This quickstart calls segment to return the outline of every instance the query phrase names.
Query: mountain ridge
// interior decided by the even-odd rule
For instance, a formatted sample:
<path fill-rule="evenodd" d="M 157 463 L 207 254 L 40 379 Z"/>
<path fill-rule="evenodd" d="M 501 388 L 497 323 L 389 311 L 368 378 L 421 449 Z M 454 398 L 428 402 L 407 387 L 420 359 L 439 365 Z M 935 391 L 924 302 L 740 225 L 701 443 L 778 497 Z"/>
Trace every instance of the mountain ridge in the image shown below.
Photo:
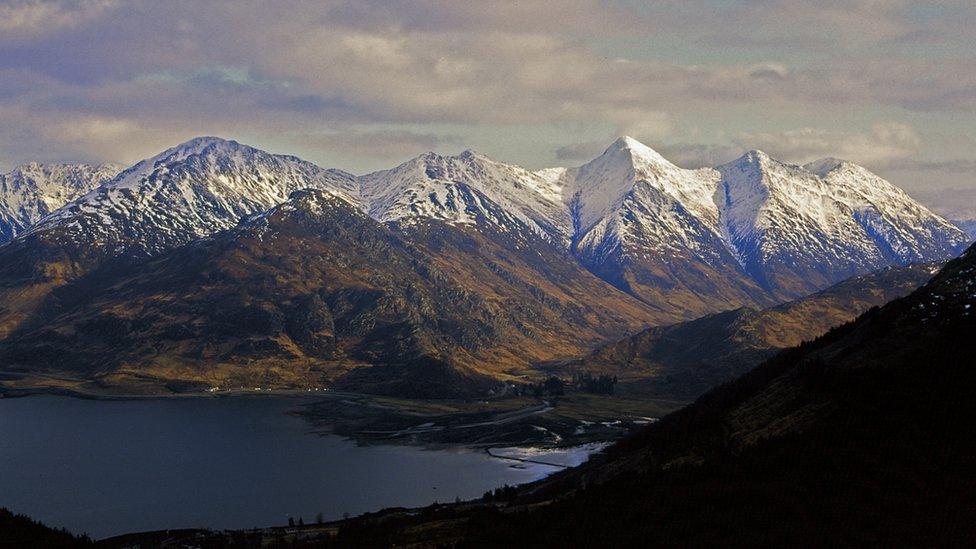
<path fill-rule="evenodd" d="M 781 163 L 756 149 L 721 167 L 690 170 L 677 167 L 655 151 L 631 137 L 618 138 L 597 158 L 577 168 L 552 168 L 533 172 L 494 160 L 469 150 L 451 157 L 427 152 L 394 168 L 359 176 L 322 168 L 290 156 L 274 155 L 222 138 L 200 136 L 128 168 L 111 181 L 57 210 L 26 232 L 81 226 L 81 232 L 100 232 L 98 240 L 117 240 L 107 219 L 115 213 L 132 219 L 162 206 L 186 216 L 203 216 L 192 224 L 155 211 L 151 230 L 134 238 L 136 252 L 149 253 L 233 226 L 239 220 L 283 201 L 297 188 L 324 188 L 340 195 L 382 222 L 438 217 L 452 223 L 471 223 L 473 211 L 485 213 L 478 192 L 552 242 L 572 250 L 588 268 L 652 306 L 661 300 L 656 287 L 674 278 L 666 264 L 676 258 L 705 272 L 689 291 L 700 293 L 708 278 L 725 277 L 735 289 L 720 298 L 734 305 L 760 305 L 799 297 L 844 279 L 889 265 L 945 259 L 958 253 L 969 238 L 958 228 L 911 199 L 903 191 L 858 165 L 829 157 L 800 167 Z M 499 230 L 510 230 L 511 220 L 496 220 Z M 189 164 L 181 173 L 172 173 L 169 168 Z M 247 171 L 258 173 L 257 181 L 248 181 Z M 714 310 L 714 303 L 705 303 L 701 310 Z M 158 233 L 170 233 L 160 243 Z"/>

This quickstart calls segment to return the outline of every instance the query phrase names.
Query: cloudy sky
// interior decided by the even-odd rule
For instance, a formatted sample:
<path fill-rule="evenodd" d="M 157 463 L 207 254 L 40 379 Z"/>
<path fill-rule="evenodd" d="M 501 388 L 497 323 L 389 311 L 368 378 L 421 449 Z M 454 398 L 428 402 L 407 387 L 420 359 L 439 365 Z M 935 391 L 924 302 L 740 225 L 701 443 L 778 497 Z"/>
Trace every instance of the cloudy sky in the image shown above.
<path fill-rule="evenodd" d="M 530 168 L 578 164 L 597 154 L 617 135 L 631 134 L 683 166 L 715 165 L 755 147 L 791 163 L 832 155 L 863 163 L 951 217 L 976 217 L 976 4 L 970 0 L 942 0 L 929 6 L 907 0 L 800 0 L 518 1 L 255 1 L 0 0 L 0 171 L 24 161 L 136 161 L 195 135 L 217 135 L 358 173 L 390 166 L 429 149 L 450 154 L 468 148 Z"/>

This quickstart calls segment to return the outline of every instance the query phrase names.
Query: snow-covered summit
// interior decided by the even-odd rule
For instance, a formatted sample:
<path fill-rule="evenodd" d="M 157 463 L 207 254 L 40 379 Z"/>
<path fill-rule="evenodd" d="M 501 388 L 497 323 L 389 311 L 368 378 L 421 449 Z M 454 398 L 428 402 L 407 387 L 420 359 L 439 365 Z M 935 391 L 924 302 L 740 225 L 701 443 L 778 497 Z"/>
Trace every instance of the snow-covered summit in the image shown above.
<path fill-rule="evenodd" d="M 123 166 L 109 163 L 95 165 L 85 164 L 44 164 L 32 162 L 18 166 L 10 172 L 0 176 L 0 244 L 4 243 L 35 224 L 42 218 L 64 205 L 114 177 L 122 170 Z"/>
<path fill-rule="evenodd" d="M 613 155 L 623 153 L 628 154 L 644 163 L 652 164 L 657 163 L 672 166 L 674 165 L 652 148 L 629 136 L 620 136 L 604 151 L 603 155 Z"/>
<path fill-rule="evenodd" d="M 946 221 L 913 200 L 901 190 L 861 166 L 831 158 L 800 166 L 782 163 L 758 151 L 751 151 L 738 159 L 717 168 L 722 176 L 714 198 L 720 209 L 722 229 L 749 273 L 770 289 L 786 296 L 818 288 L 851 276 L 889 265 L 943 259 L 956 254 L 964 243 L 963 234 Z"/>
<path fill-rule="evenodd" d="M 616 140 L 597 158 L 577 168 L 557 168 L 541 170 L 537 174 L 554 182 L 555 186 L 561 188 L 564 202 L 572 213 L 573 227 L 573 239 L 579 241 L 599 224 L 615 216 L 628 198 L 633 198 L 634 193 L 649 192 L 667 200 L 672 199 L 687 202 L 697 214 L 714 217 L 714 206 L 711 202 L 709 178 L 715 178 L 706 170 L 687 170 L 677 167 L 651 148 L 630 137 L 625 136 Z"/>
<path fill-rule="evenodd" d="M 392 169 L 376 172 L 360 177 L 360 195 L 369 214 L 377 220 L 410 222 L 425 218 L 432 218 L 458 224 L 474 224 L 479 219 L 491 219 L 498 216 L 491 203 L 500 207 L 509 215 L 523 222 L 539 234 L 557 242 L 568 242 L 571 229 L 569 215 L 562 202 L 562 194 L 558 182 L 528 171 L 520 167 L 494 161 L 470 150 L 455 156 L 444 156 L 430 152 L 410 160 Z M 505 227 L 507 223 L 501 219 L 493 219 L 494 224 Z"/>
<path fill-rule="evenodd" d="M 313 164 L 290 157 L 274 155 L 233 141 L 210 137 L 192 139 L 141 162 L 122 172 L 115 178 L 43 219 L 31 232 L 58 231 L 60 237 L 80 241 L 118 253 L 151 254 L 236 225 L 243 218 L 263 211 L 285 201 L 292 192 L 310 188 L 327 190 L 358 206 L 358 188 L 354 176 L 337 170 L 325 170 Z"/>

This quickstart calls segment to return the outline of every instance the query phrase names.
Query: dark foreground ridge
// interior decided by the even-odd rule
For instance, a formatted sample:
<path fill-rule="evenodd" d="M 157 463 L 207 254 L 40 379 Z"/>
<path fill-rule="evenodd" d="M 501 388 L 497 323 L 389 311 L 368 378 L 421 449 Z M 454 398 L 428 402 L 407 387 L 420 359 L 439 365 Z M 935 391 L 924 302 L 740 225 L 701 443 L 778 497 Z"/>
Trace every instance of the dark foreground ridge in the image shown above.
<path fill-rule="evenodd" d="M 76 536 L 67 531 L 54 529 L 23 515 L 13 513 L 7 509 L 0 506 L 0 547 L 91 547 L 94 543 L 86 536 Z"/>

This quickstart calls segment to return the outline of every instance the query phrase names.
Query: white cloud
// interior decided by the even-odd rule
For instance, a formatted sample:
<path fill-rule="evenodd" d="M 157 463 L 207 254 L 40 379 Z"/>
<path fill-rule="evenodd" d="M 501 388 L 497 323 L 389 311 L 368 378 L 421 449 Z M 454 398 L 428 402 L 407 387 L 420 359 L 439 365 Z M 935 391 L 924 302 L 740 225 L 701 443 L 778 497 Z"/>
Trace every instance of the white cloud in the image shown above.
<path fill-rule="evenodd" d="M 840 157 L 862 164 L 872 164 L 910 157 L 918 153 L 922 141 L 912 126 L 898 122 L 886 122 L 874 126 L 869 132 L 852 133 L 808 127 L 775 132 L 741 132 L 735 141 L 739 146 L 748 149 L 761 149 L 781 160 L 799 163 L 805 162 L 828 156 Z"/>

